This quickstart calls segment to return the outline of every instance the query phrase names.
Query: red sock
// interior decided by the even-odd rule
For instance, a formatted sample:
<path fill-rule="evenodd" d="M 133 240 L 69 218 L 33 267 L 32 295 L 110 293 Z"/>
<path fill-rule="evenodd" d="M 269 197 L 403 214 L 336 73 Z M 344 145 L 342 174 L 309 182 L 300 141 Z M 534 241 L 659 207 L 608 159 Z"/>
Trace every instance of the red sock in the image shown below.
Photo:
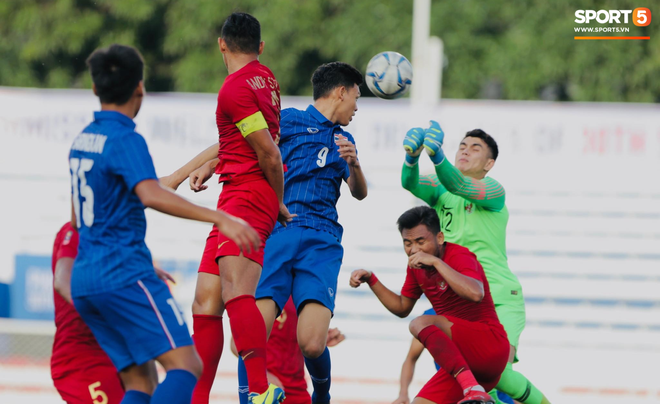
<path fill-rule="evenodd" d="M 264 393 L 269 387 L 266 370 L 266 330 L 263 318 L 256 305 L 255 297 L 249 295 L 242 295 L 228 301 L 225 305 L 229 319 L 233 337 L 238 352 L 244 361 L 248 378 L 248 385 L 250 393 Z"/>
<path fill-rule="evenodd" d="M 430 325 L 423 329 L 418 335 L 418 339 L 422 343 L 442 369 L 446 371 L 455 378 L 464 391 L 468 391 L 473 387 L 479 385 L 473 375 L 461 353 L 455 344 L 447 335 L 434 325 Z"/>
<path fill-rule="evenodd" d="M 207 315 L 193 315 L 193 338 L 196 349 L 203 362 L 203 371 L 194 389 L 191 404 L 208 404 L 210 392 L 215 378 L 219 361 L 221 357 L 224 341 L 223 325 L 221 316 Z"/>

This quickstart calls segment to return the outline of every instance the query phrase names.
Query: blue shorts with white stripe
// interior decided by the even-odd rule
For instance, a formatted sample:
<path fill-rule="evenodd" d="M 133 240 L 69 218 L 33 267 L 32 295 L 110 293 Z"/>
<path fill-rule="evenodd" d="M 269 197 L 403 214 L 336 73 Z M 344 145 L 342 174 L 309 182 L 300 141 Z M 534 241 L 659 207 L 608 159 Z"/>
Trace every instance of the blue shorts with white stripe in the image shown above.
<path fill-rule="evenodd" d="M 155 273 L 128 286 L 99 294 L 78 297 L 74 298 L 74 304 L 79 314 L 91 330 L 100 345 L 108 355 L 119 372 L 132 364 L 140 365 L 175 348 L 193 344 L 183 314 L 174 300 L 166 284 L 157 277 Z"/>

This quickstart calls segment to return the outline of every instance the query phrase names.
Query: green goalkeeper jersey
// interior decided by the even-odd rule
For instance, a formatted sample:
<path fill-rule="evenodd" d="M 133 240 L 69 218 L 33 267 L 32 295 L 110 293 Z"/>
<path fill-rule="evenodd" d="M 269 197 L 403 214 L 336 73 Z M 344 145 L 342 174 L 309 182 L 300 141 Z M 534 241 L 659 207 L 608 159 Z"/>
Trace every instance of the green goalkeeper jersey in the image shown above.
<path fill-rule="evenodd" d="M 435 209 L 440 217 L 441 225 L 446 241 L 464 246 L 474 253 L 483 267 L 489 283 L 492 297 L 496 305 L 521 296 L 522 292 L 520 283 L 508 266 L 506 251 L 506 229 L 509 216 L 505 203 L 505 190 L 496 180 L 487 177 L 480 181 L 464 175 L 446 159 L 435 167 L 436 175 L 419 176 L 419 164 L 410 165 L 405 162 L 402 171 L 402 186 L 417 197 L 423 200 Z"/>

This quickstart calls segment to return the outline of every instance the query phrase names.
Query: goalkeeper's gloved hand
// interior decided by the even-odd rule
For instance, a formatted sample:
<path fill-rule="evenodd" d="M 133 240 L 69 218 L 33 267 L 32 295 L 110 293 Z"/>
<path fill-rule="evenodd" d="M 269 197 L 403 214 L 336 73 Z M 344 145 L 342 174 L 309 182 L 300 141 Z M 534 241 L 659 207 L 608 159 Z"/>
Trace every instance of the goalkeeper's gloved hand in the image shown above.
<path fill-rule="evenodd" d="M 436 121 L 430 120 L 430 127 L 424 130 L 424 147 L 427 153 L 435 165 L 441 164 L 445 157 L 442 147 L 444 139 L 444 133 L 439 124 Z"/>
<path fill-rule="evenodd" d="M 425 131 L 421 128 L 412 128 L 407 132 L 403 142 L 403 146 L 406 151 L 406 162 L 412 165 L 416 164 L 423 149 Z"/>

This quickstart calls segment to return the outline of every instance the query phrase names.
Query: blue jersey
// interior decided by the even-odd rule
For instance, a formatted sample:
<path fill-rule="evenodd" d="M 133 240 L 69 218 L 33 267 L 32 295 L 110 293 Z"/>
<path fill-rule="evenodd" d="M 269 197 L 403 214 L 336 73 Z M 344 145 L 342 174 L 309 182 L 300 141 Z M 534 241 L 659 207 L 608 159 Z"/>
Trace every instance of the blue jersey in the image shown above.
<path fill-rule="evenodd" d="M 133 191 L 135 186 L 143 180 L 158 179 L 144 138 L 134 131 L 135 123 L 128 117 L 115 111 L 101 111 L 94 114 L 94 121 L 75 138 L 69 156 L 74 210 L 79 232 L 79 243 L 78 254 L 72 270 L 71 290 L 74 297 L 85 296 L 110 291 L 127 285 L 154 271 L 151 255 L 144 241 L 146 229 L 144 206 Z"/>
<path fill-rule="evenodd" d="M 290 213 L 299 215 L 284 227 L 278 223 L 274 229 L 273 234 L 295 227 L 307 227 L 329 232 L 341 242 L 343 227 L 339 224 L 336 204 L 340 195 L 341 182 L 349 177 L 349 168 L 345 160 L 339 156 L 338 147 L 335 143 L 335 135 L 342 135 L 355 144 L 352 134 L 344 131 L 339 124 L 334 124 L 322 115 L 314 106 L 310 105 L 305 111 L 290 108 L 282 110 L 280 124 L 280 140 L 279 145 L 283 162 L 288 169 L 284 174 L 284 202 Z"/>

